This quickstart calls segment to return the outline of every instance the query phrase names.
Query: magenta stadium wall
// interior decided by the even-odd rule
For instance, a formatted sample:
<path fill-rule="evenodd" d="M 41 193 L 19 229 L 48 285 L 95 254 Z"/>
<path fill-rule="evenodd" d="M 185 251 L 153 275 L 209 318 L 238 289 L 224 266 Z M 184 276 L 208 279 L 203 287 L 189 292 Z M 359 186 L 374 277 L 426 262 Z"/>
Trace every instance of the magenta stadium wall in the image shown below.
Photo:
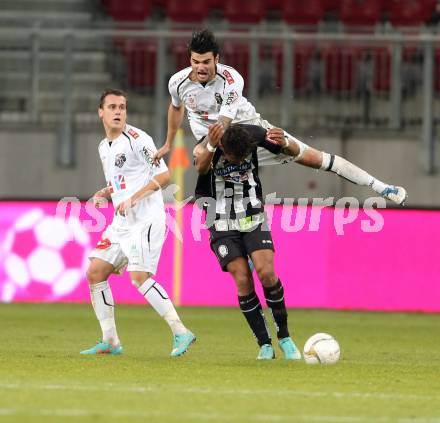
<path fill-rule="evenodd" d="M 440 273 L 440 211 L 369 209 L 343 209 L 291 206 L 270 206 L 267 210 L 276 249 L 275 260 L 276 271 L 284 285 L 287 306 L 295 308 L 314 308 L 360 310 L 440 312 L 440 285 L 438 280 Z M 1 202 L 0 207 L 0 302 L 89 302 L 89 294 L 85 274 L 88 253 L 100 239 L 102 229 L 112 220 L 113 208 L 97 210 L 85 203 L 68 204 L 51 202 Z M 236 306 L 236 294 L 232 278 L 221 270 L 209 245 L 208 232 L 203 226 L 202 212 L 194 206 L 188 205 L 179 211 L 167 206 L 168 231 L 156 277 L 179 305 L 210 306 Z M 143 303 L 143 299 L 125 276 L 111 278 L 115 300 L 120 303 Z M 182 218 L 181 229 L 177 223 Z"/>

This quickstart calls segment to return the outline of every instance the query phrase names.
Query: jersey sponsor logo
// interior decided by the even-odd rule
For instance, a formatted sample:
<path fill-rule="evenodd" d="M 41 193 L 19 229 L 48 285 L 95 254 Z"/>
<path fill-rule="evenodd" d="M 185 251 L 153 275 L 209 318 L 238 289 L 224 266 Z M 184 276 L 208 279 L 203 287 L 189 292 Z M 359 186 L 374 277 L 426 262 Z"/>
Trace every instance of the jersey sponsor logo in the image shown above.
<path fill-rule="evenodd" d="M 112 194 L 116 191 L 120 191 L 126 189 L 126 184 L 124 175 L 116 175 L 113 177 L 113 181 L 108 181 L 107 185 L 109 189 L 110 194 Z"/>
<path fill-rule="evenodd" d="M 235 91 L 230 91 L 228 95 L 226 100 L 225 105 L 228 106 L 235 102 L 238 98 L 238 93 Z"/>
<path fill-rule="evenodd" d="M 139 136 L 139 134 L 131 128 L 128 131 L 129 134 L 135 139 L 137 139 Z"/>
<path fill-rule="evenodd" d="M 218 105 L 221 105 L 223 103 L 223 99 L 221 95 L 219 94 L 221 93 L 215 93 L 215 99 Z"/>
<path fill-rule="evenodd" d="M 244 171 L 242 172 L 238 172 L 224 176 L 225 181 L 227 181 L 235 183 L 243 183 L 249 180 L 249 173 L 248 171 Z"/>
<path fill-rule="evenodd" d="M 226 245 L 220 245 L 218 248 L 218 252 L 221 257 L 224 258 L 227 254 L 228 256 L 228 249 Z"/>
<path fill-rule="evenodd" d="M 115 156 L 115 166 L 121 169 L 126 161 L 126 157 L 124 153 L 120 153 Z"/>
<path fill-rule="evenodd" d="M 142 156 L 148 164 L 152 167 L 154 166 L 158 166 L 158 165 L 154 163 L 153 159 L 154 153 L 150 150 L 144 146 L 140 152 Z"/>
<path fill-rule="evenodd" d="M 214 172 L 215 175 L 224 177 L 231 174 L 236 172 L 240 173 L 243 172 L 247 172 L 252 169 L 252 164 L 250 161 L 246 161 L 238 165 L 236 164 L 226 164 L 224 167 L 215 169 Z"/>
<path fill-rule="evenodd" d="M 229 71 L 225 69 L 222 73 L 225 77 L 228 83 L 229 84 L 233 84 L 234 82 L 234 80 L 232 76 Z"/>

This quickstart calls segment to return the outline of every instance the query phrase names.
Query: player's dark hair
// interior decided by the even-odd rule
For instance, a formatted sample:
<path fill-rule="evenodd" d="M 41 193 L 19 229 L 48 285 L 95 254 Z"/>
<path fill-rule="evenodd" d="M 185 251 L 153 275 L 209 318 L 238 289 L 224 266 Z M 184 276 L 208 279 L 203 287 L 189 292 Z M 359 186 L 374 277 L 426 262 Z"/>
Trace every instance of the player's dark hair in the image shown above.
<path fill-rule="evenodd" d="M 191 52 L 202 54 L 212 52 L 215 58 L 219 53 L 219 47 L 214 35 L 211 31 L 207 29 L 202 30 L 193 32 L 192 37 L 188 45 L 188 54 L 191 55 Z"/>
<path fill-rule="evenodd" d="M 112 95 L 121 96 L 125 98 L 127 103 L 128 103 L 128 98 L 127 94 L 123 91 L 122 90 L 109 88 L 109 89 L 104 90 L 101 95 L 99 103 L 99 108 L 101 108 L 102 109 L 104 105 L 105 99 L 108 95 Z"/>
<path fill-rule="evenodd" d="M 245 128 L 239 124 L 235 124 L 227 128 L 221 140 L 223 152 L 233 157 L 238 161 L 242 161 L 250 154 L 255 150 L 257 146 L 257 142 Z"/>

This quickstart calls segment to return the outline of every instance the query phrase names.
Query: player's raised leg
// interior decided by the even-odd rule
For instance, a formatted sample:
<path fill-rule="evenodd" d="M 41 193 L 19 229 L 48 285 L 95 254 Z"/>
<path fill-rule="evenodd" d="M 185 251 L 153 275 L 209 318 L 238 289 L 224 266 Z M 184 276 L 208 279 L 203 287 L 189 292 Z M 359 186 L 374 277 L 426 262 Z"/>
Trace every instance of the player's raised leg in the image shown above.
<path fill-rule="evenodd" d="M 301 157 L 296 160 L 297 163 L 314 168 L 332 172 L 345 179 L 355 184 L 369 187 L 374 191 L 383 197 L 399 205 L 404 205 L 407 198 L 407 191 L 402 187 L 393 185 L 383 182 L 349 161 L 339 156 L 320 151 L 308 146 L 302 153 Z"/>
<path fill-rule="evenodd" d="M 114 266 L 110 263 L 96 257 L 91 259 L 87 273 L 87 277 L 89 284 L 92 305 L 102 330 L 102 340 L 89 349 L 80 352 L 84 355 L 105 354 L 117 355 L 122 353 L 122 349 L 117 332 L 114 315 L 114 303 L 111 289 L 107 280 L 109 276 L 114 270 Z"/>
<path fill-rule="evenodd" d="M 163 319 L 167 322 L 173 334 L 173 346 L 171 356 L 176 357 L 184 354 L 196 339 L 195 335 L 184 326 L 176 310 L 165 289 L 156 281 L 152 278 L 152 274 L 148 272 L 131 271 L 130 276 L 133 283 L 137 288 L 140 293 Z"/>

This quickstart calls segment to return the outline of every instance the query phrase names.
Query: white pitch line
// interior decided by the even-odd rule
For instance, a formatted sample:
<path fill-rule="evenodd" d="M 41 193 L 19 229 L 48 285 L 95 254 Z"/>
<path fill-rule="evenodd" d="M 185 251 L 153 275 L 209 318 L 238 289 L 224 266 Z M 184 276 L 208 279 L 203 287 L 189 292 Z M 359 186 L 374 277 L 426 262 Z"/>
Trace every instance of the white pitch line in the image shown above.
<path fill-rule="evenodd" d="M 228 389 L 217 387 L 213 389 L 206 387 L 193 387 L 174 385 L 163 385 L 135 386 L 115 384 L 111 383 L 92 385 L 83 384 L 79 385 L 67 384 L 40 384 L 0 383 L 0 390 L 4 389 L 55 390 L 101 392 L 124 392 L 143 393 L 174 392 L 182 394 L 223 395 L 232 395 L 253 396 L 257 395 L 270 396 L 279 396 L 281 395 L 311 398 L 324 397 L 335 399 L 357 398 L 364 399 L 370 398 L 384 400 L 421 401 L 431 401 L 440 400 L 440 395 L 401 394 L 372 392 L 344 392 L 306 391 L 279 389 L 274 390 L 266 389 Z"/>
<path fill-rule="evenodd" d="M 179 412 L 179 419 L 188 419 L 191 421 L 204 421 L 211 420 L 249 422 L 259 421 L 286 422 L 297 421 L 327 423 L 440 423 L 440 418 L 425 419 L 421 418 L 410 419 L 406 419 L 384 416 L 371 417 L 356 415 L 348 416 L 330 415 L 284 415 L 258 414 L 246 413 L 246 415 L 223 413 L 215 413 Z M 176 417 L 175 412 L 147 411 L 132 411 L 124 410 L 100 411 L 84 409 L 48 409 L 46 408 L 38 409 L 0 408 L 0 416 L 15 416 L 19 415 L 34 416 L 48 416 L 84 418 L 101 416 L 107 418 L 149 418 L 156 417 L 161 418 L 172 417 Z"/>

